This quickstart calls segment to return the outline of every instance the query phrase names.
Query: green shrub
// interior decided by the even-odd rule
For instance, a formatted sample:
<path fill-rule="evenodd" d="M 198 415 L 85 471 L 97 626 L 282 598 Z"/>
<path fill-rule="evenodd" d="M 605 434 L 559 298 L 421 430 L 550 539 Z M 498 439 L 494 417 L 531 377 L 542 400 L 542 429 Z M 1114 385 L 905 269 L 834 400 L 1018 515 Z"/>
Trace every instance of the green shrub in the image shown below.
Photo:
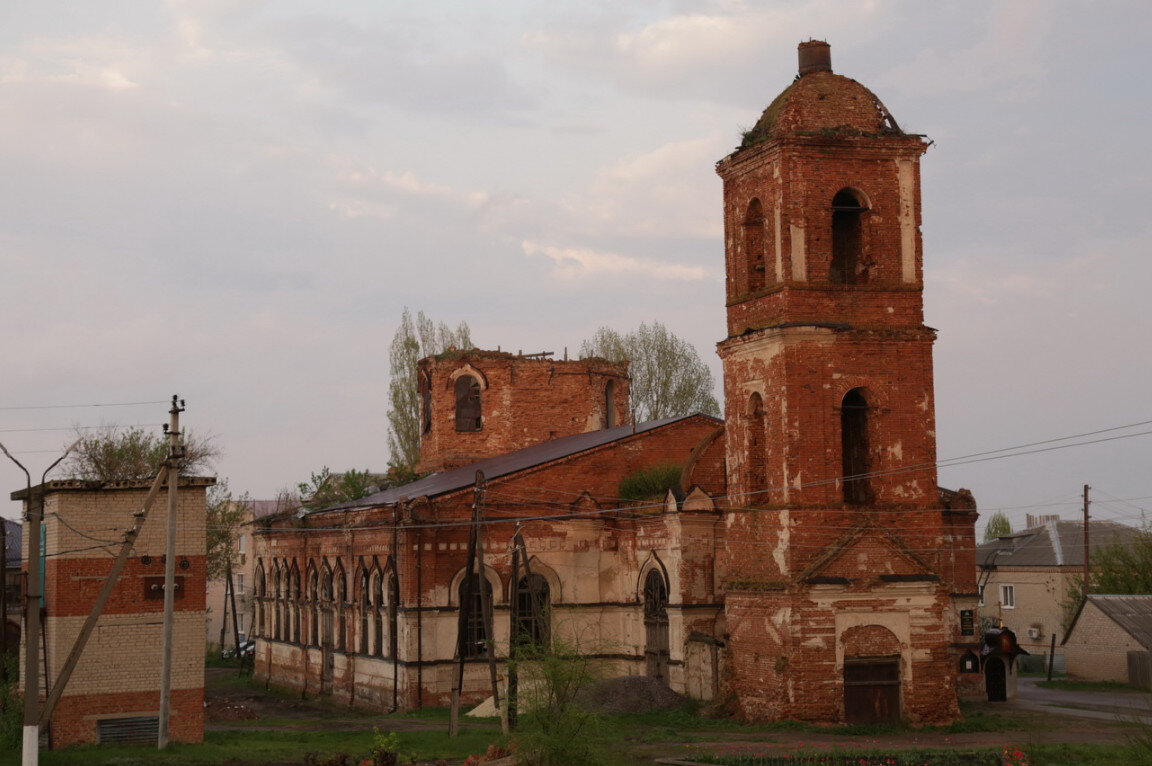
<path fill-rule="evenodd" d="M 661 463 L 633 471 L 623 477 L 618 486 L 618 496 L 623 499 L 637 501 L 663 499 L 669 490 L 680 486 L 682 466 L 671 463 Z"/>

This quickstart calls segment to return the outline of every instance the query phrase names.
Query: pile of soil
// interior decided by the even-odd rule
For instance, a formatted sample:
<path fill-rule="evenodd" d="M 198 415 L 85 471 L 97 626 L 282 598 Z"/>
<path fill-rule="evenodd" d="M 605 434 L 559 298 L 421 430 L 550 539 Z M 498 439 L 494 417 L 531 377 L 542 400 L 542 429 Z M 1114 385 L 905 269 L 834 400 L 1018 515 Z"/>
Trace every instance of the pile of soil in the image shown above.
<path fill-rule="evenodd" d="M 655 710 L 665 710 L 679 708 L 687 702 L 687 698 L 671 690 L 656 679 L 643 676 L 624 676 L 595 682 L 581 689 L 577 696 L 577 701 L 583 708 L 596 712 L 615 714 L 635 714 Z"/>
<path fill-rule="evenodd" d="M 255 711 L 242 703 L 228 699 L 209 699 L 205 705 L 205 713 L 206 719 L 209 723 L 243 720 L 251 720 L 259 717 Z"/>

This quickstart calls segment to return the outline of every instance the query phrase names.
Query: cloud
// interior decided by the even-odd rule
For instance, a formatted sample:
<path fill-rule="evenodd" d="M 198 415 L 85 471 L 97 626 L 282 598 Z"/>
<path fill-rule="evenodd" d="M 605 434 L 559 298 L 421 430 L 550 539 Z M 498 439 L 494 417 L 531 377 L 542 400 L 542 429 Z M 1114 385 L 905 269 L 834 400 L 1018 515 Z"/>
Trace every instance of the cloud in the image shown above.
<path fill-rule="evenodd" d="M 553 261 L 556 273 L 564 279 L 582 279 L 604 275 L 626 276 L 637 275 L 659 280 L 698 281 L 709 278 L 703 267 L 672 264 L 653 259 L 639 258 L 608 252 L 600 252 L 587 248 L 565 248 L 524 241 L 522 245 L 523 252 L 529 257 L 543 256 Z"/>

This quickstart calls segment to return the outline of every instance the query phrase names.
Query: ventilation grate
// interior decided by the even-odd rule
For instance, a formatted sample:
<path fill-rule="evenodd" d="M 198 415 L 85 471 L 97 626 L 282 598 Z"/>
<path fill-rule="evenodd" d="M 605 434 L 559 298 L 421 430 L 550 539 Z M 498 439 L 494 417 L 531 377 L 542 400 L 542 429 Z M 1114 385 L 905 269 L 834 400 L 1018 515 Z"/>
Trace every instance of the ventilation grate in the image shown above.
<path fill-rule="evenodd" d="M 108 719 L 97 721 L 98 742 L 102 744 L 147 744 L 155 742 L 158 738 L 159 720 L 157 716 Z"/>

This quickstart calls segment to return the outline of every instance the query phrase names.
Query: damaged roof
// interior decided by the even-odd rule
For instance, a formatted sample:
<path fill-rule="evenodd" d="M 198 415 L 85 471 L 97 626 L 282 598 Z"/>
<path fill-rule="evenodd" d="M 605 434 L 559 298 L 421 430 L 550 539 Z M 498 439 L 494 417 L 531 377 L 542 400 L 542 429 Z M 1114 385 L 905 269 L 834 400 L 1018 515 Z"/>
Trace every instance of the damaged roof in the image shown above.
<path fill-rule="evenodd" d="M 609 429 L 598 430 L 550 440 L 461 467 L 433 474 L 402 486 L 388 489 L 357 500 L 326 507 L 308 513 L 314 513 L 375 507 L 394 504 L 402 499 L 437 496 L 472 486 L 475 482 L 477 470 L 483 472 L 485 479 L 490 480 L 562 459 L 618 441 L 694 418 L 705 418 L 722 425 L 722 420 L 698 413 L 646 422 L 635 426 L 625 425 Z"/>

